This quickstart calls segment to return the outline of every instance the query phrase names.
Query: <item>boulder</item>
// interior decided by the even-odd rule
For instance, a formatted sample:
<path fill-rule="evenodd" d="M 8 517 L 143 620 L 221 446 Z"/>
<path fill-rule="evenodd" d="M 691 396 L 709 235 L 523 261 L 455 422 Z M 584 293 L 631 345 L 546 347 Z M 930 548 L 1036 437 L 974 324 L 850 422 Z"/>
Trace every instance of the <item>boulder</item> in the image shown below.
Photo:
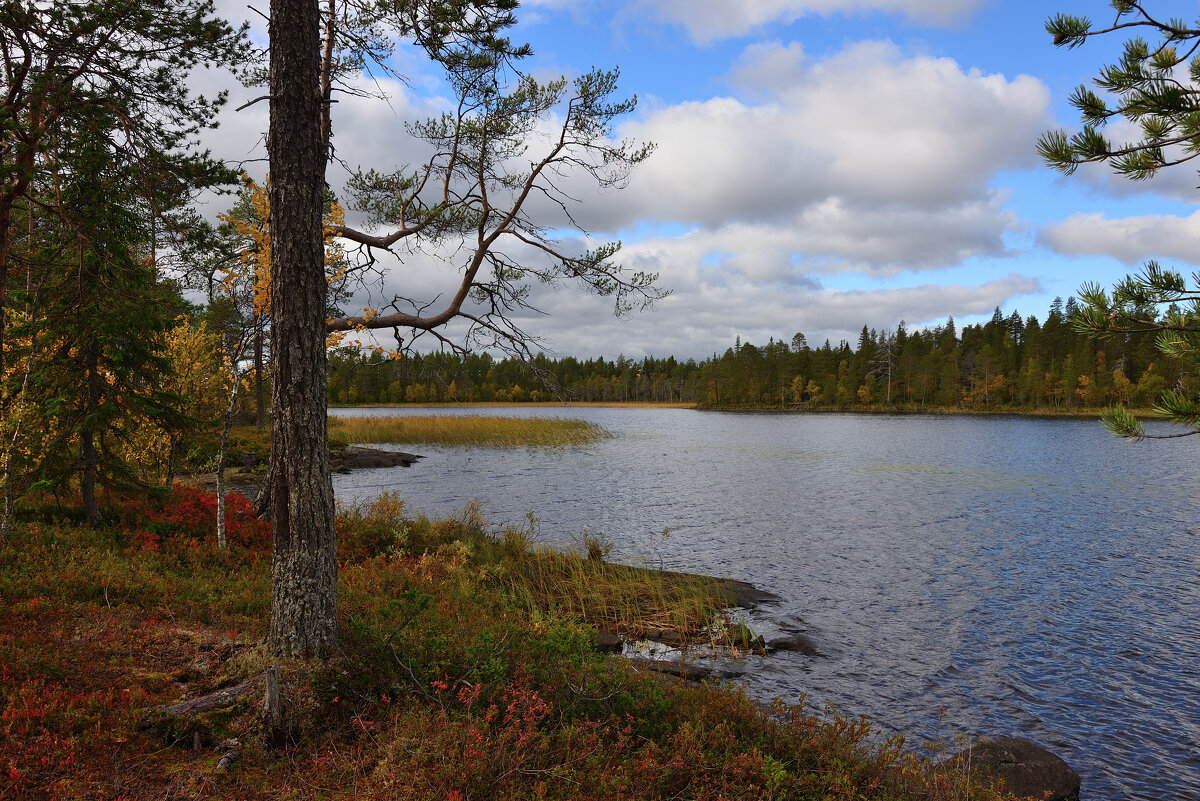
<path fill-rule="evenodd" d="M 695 579 L 701 579 L 709 582 L 714 591 L 722 593 L 725 597 L 729 606 L 733 606 L 752 609 L 764 604 L 775 604 L 781 601 L 780 596 L 757 588 L 746 582 L 734 579 L 663 570 L 658 572 L 665 576 Z"/>
<path fill-rule="evenodd" d="M 736 606 L 749 609 L 755 608 L 762 604 L 772 604 L 777 603 L 782 599 L 777 595 L 757 588 L 746 582 L 730 579 L 718 579 L 727 589 L 733 593 Z"/>
<path fill-rule="evenodd" d="M 687 638 L 681 633 L 674 629 L 666 629 L 652 628 L 646 630 L 644 634 L 644 639 L 656 642 L 671 647 L 681 648 L 689 644 Z"/>
<path fill-rule="evenodd" d="M 996 737 L 982 740 L 972 747 L 942 763 L 941 768 L 953 770 L 964 769 L 1002 781 L 1006 791 L 1020 798 L 1030 797 L 1052 801 L 1078 801 L 1081 784 L 1081 777 L 1061 758 L 1030 740 L 1011 737 Z"/>
<path fill-rule="evenodd" d="M 623 641 L 618 635 L 608 632 L 598 631 L 595 643 L 597 650 L 603 653 L 621 653 L 623 649 Z"/>
<path fill-rule="evenodd" d="M 768 653 L 779 651 L 788 651 L 797 652 L 809 656 L 818 656 L 819 652 L 816 646 L 810 638 L 801 634 L 793 634 L 793 635 L 777 637 L 766 642 L 766 649 Z"/>
<path fill-rule="evenodd" d="M 353 469 L 378 468 L 401 466 L 407 467 L 423 457 L 405 452 L 383 450 L 354 445 L 350 445 L 340 449 L 332 450 L 330 454 L 330 464 L 332 470 L 339 473 Z"/>

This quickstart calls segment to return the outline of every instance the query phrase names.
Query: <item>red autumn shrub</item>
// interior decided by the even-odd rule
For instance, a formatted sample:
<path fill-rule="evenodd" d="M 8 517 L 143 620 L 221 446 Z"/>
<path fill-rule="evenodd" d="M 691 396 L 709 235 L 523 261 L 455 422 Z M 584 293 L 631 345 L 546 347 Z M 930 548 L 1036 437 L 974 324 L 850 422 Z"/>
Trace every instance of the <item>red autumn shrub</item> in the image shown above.
<path fill-rule="evenodd" d="M 145 550 L 158 550 L 162 547 L 194 549 L 202 544 L 216 542 L 217 496 L 195 486 L 176 484 L 160 503 L 143 499 L 125 500 L 120 507 L 120 516 L 125 522 L 135 546 Z M 255 517 L 249 500 L 241 493 L 231 492 L 226 495 L 225 509 L 226 531 L 229 544 L 263 556 L 269 552 L 271 540 L 271 525 Z"/>

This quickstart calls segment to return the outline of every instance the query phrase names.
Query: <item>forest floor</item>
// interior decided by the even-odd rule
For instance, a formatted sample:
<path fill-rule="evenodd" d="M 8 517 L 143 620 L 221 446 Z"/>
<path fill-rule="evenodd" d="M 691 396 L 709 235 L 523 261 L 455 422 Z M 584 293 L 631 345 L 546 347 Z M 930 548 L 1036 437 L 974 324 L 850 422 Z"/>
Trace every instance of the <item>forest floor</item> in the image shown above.
<path fill-rule="evenodd" d="M 271 593 L 269 526 L 253 518 L 244 499 L 230 495 L 227 550 L 213 545 L 214 498 L 200 489 L 179 485 L 163 499 L 128 501 L 107 509 L 107 526 L 89 530 L 62 507 L 28 508 L 0 547 L 0 598 L 7 613 L 0 629 L 0 799 L 43 799 L 566 799 L 990 799 L 1000 797 L 965 772 L 939 770 L 899 740 L 881 741 L 868 724 L 777 704 L 765 710 L 731 687 L 669 679 L 597 650 L 600 631 L 637 639 L 651 626 L 672 628 L 703 647 L 739 647 L 713 623 L 731 598 L 710 580 L 624 568 L 604 561 L 602 543 L 586 543 L 579 554 L 538 549 L 531 531 L 490 529 L 471 506 L 458 518 L 435 521 L 410 517 L 393 495 L 338 515 L 341 646 L 325 661 L 274 660 L 264 648 Z M 267 671 L 276 663 L 283 702 L 281 723 L 261 712 Z M 179 702 L 213 703 L 229 701 L 206 711 L 180 711 Z"/>

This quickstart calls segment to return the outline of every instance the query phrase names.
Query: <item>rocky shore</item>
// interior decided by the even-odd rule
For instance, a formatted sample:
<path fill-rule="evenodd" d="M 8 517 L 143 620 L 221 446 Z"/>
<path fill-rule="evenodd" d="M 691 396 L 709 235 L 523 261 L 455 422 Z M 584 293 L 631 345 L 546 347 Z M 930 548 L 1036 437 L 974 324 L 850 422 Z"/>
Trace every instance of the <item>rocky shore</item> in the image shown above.
<path fill-rule="evenodd" d="M 394 467 L 409 467 L 424 456 L 398 451 L 384 450 L 357 445 L 349 445 L 330 449 L 330 467 L 332 472 L 343 474 L 359 469 Z M 257 493 L 259 484 L 265 474 L 266 466 L 262 458 L 244 452 L 241 456 L 242 466 L 226 470 L 225 483 L 231 489 L 253 498 Z M 214 489 L 218 480 L 215 471 L 190 475 L 191 481 L 208 489 Z"/>
<path fill-rule="evenodd" d="M 1031 740 L 1015 737 L 985 737 L 971 747 L 938 764 L 938 769 L 948 771 L 968 771 L 986 781 L 1002 781 L 1007 791 L 1016 797 L 1044 799 L 1048 801 L 1078 801 L 1081 787 L 1081 777 L 1060 757 Z M 629 652 L 624 639 L 610 632 L 600 632 L 596 644 L 598 650 L 618 655 L 630 663 L 634 670 L 692 682 L 729 679 L 735 676 L 681 659 L 656 659 Z M 758 589 L 746 582 L 725 578 L 660 571 L 671 576 L 709 581 L 714 593 L 728 597 L 730 607 L 749 609 L 781 600 L 777 595 Z M 804 633 L 794 633 L 767 640 L 760 638 L 740 644 L 762 657 L 778 651 L 790 651 L 813 657 L 820 657 L 819 644 Z M 685 650 L 689 644 L 681 633 L 670 629 L 649 629 L 642 639 Z"/>

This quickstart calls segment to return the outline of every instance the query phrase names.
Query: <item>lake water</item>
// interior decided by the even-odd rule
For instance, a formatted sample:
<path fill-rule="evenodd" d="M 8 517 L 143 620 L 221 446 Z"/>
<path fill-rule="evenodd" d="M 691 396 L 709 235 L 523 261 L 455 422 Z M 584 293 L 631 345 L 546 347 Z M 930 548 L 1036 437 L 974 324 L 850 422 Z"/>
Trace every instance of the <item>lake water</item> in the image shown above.
<path fill-rule="evenodd" d="M 852 716 L 867 714 L 884 733 L 903 733 L 915 742 L 990 735 L 1027 736 L 1061 755 L 1082 774 L 1084 799 L 1200 799 L 1200 505 L 1196 493 L 1195 443 L 1189 439 L 1132 445 L 1109 436 L 1096 422 L 995 417 L 734 414 L 660 409 L 444 409 L 435 413 L 578 416 L 600 424 L 616 436 L 585 448 L 552 451 L 418 448 L 427 458 L 415 466 L 333 476 L 339 500 L 369 500 L 385 490 L 396 490 L 415 512 L 457 514 L 469 499 L 478 499 L 489 522 L 520 523 L 533 511 L 543 542 L 569 544 L 588 531 L 612 542 L 614 559 L 737 578 L 782 596 L 783 602 L 751 612 L 749 624 L 767 635 L 799 629 L 816 642 L 820 656 L 785 653 L 741 660 L 742 680 L 753 695 L 795 701 Z M 336 410 L 335 414 L 429 414 L 428 409 Z"/>

